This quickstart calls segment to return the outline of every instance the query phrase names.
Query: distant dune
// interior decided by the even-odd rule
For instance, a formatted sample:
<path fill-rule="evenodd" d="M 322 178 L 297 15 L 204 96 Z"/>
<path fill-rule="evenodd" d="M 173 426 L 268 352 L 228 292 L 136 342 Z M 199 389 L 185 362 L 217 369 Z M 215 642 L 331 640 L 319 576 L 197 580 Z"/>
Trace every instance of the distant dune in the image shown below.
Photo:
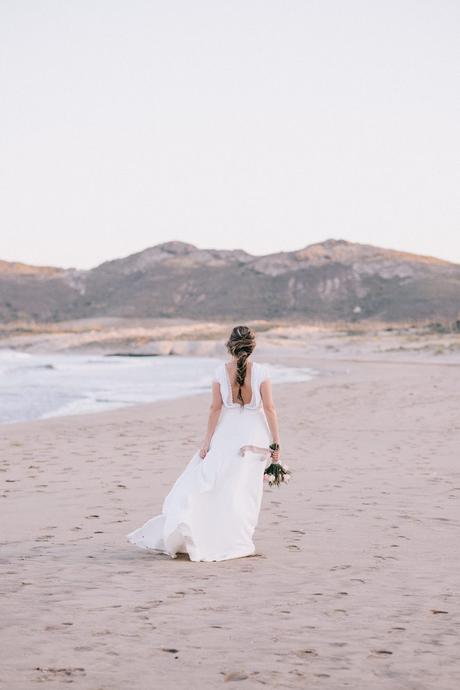
<path fill-rule="evenodd" d="M 174 241 L 157 245 L 123 258 L 106 262 L 90 270 L 43 267 L 0 261 L 0 322 L 5 323 L 15 321 L 58 322 L 71 319 L 107 317 L 142 318 L 177 317 L 197 320 L 214 319 L 278 319 L 317 322 L 379 320 L 389 322 L 434 319 L 457 319 L 460 315 L 460 265 L 434 258 L 331 239 L 296 251 L 257 256 L 238 250 L 198 249 L 193 245 Z"/>

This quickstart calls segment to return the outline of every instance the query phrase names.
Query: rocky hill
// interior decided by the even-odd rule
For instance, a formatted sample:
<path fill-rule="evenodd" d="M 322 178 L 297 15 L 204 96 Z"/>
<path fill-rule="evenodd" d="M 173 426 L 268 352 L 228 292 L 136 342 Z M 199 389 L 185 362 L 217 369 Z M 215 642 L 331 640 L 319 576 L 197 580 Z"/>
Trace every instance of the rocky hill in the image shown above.
<path fill-rule="evenodd" d="M 190 244 L 173 241 L 154 246 L 121 259 L 105 262 L 90 270 L 66 269 L 43 267 L 0 261 L 0 319 L 2 323 L 24 319 L 44 322 L 103 316 L 138 317 L 186 317 L 194 319 L 286 319 L 323 321 L 376 319 L 390 321 L 437 319 L 457 319 L 460 315 L 460 265 L 433 258 L 337 240 L 328 240 L 296 251 L 257 256 L 238 250 L 200 249 Z"/>

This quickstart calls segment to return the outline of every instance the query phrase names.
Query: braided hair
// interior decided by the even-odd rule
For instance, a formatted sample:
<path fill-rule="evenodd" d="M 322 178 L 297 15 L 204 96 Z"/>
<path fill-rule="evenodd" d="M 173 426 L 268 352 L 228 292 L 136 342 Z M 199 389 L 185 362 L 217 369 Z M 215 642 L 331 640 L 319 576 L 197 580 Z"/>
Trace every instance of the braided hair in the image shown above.
<path fill-rule="evenodd" d="M 245 381 L 247 366 L 247 360 L 255 348 L 255 334 L 253 330 L 246 326 L 236 326 L 233 329 L 226 344 L 227 349 L 229 353 L 237 358 L 237 365 L 235 382 L 238 386 L 238 393 L 237 398 L 244 407 L 244 401 L 242 396 L 241 389 Z"/>

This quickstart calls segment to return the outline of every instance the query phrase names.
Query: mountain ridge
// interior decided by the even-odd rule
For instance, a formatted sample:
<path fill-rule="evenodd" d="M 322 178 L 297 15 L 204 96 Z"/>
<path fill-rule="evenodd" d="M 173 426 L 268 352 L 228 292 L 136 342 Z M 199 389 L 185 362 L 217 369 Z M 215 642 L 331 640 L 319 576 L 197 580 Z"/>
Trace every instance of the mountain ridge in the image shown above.
<path fill-rule="evenodd" d="M 194 318 L 292 318 L 308 320 L 342 320 L 381 319 L 392 321 L 458 317 L 460 301 L 460 265 L 438 258 L 337 239 L 329 239 L 294 250 L 255 256 L 243 250 L 202 248 L 176 240 L 161 243 L 123 257 L 108 260 L 90 269 L 64 268 L 0 261 L 0 320 L 4 322 L 21 319 L 52 321 L 100 316 L 146 317 L 179 316 Z"/>

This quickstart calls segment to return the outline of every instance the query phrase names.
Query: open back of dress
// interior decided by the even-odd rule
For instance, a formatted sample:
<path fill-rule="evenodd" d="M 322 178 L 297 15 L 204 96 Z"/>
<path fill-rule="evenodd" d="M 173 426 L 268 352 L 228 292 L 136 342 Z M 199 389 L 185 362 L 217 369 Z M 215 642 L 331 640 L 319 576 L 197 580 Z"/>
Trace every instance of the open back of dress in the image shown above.
<path fill-rule="evenodd" d="M 260 408 L 262 404 L 262 400 L 260 391 L 260 387 L 264 380 L 269 378 L 268 370 L 266 366 L 262 365 L 257 362 L 252 362 L 250 374 L 251 380 L 250 386 L 252 393 L 251 401 L 244 405 L 244 409 L 256 409 Z M 228 369 L 224 361 L 215 370 L 213 381 L 220 383 L 222 400 L 225 407 L 230 408 L 234 407 L 238 408 L 242 408 L 240 402 L 234 402 L 232 392 Z"/>
<path fill-rule="evenodd" d="M 241 389 L 241 393 L 243 398 L 244 404 L 250 404 L 253 399 L 253 395 L 252 374 L 254 369 L 252 361 L 247 366 L 244 384 Z M 234 404 L 241 404 L 241 401 L 237 400 L 237 394 L 238 386 L 234 383 L 232 387 L 232 379 L 235 375 L 235 373 L 230 371 L 228 363 L 224 364 L 226 372 L 227 382 L 230 392 L 231 402 Z M 244 400 L 244 395 L 248 392 L 250 393 L 249 400 Z M 236 396 L 235 393 L 234 386 L 236 389 Z"/>

